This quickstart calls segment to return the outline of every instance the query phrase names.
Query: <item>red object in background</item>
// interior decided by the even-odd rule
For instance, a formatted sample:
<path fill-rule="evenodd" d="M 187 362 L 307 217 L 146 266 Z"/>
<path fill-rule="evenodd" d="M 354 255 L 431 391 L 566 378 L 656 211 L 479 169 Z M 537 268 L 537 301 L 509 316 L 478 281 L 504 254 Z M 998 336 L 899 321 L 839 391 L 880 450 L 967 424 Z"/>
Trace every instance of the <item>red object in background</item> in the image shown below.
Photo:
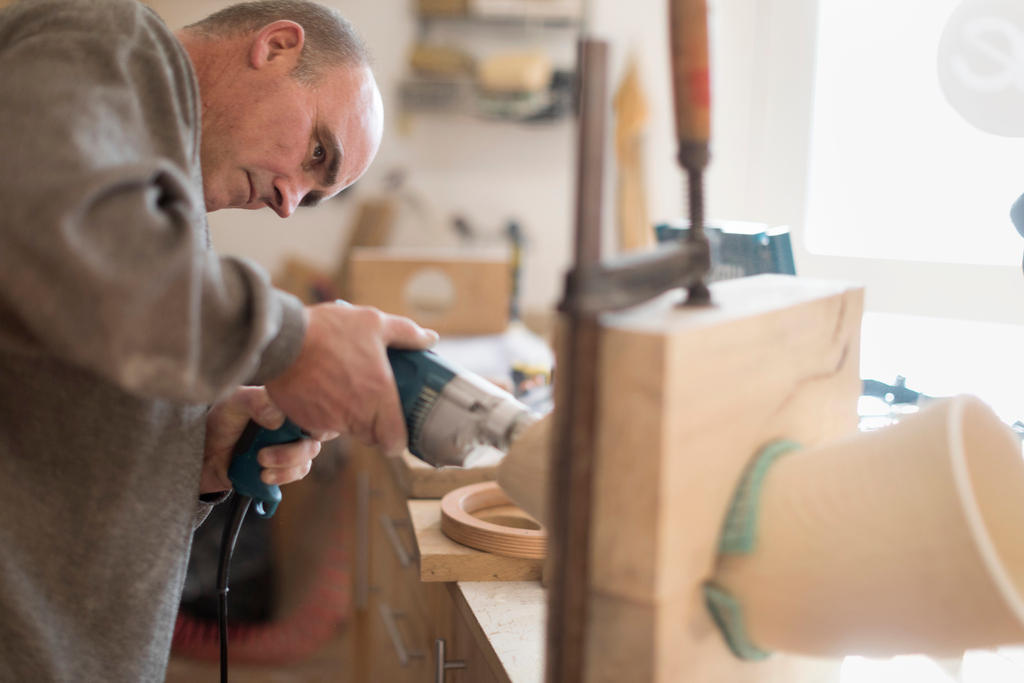
<path fill-rule="evenodd" d="M 670 45 L 677 140 L 681 143 L 708 144 L 710 136 L 710 87 L 707 0 L 669 0 Z"/>
<path fill-rule="evenodd" d="M 228 626 L 229 658 L 233 664 L 283 664 L 295 662 L 311 655 L 326 643 L 336 632 L 338 625 L 347 619 L 350 607 L 349 572 L 326 565 L 321 569 L 304 601 L 284 619 L 260 624 L 237 624 Z M 219 635 L 216 621 L 200 619 L 179 613 L 172 642 L 172 650 L 174 654 L 201 660 L 217 661 L 219 657 Z"/>
<path fill-rule="evenodd" d="M 233 664 L 265 664 L 278 665 L 296 662 L 313 654 L 335 635 L 338 628 L 350 615 L 351 600 L 350 560 L 347 550 L 347 536 L 340 512 L 332 533 L 325 539 L 325 550 L 319 567 L 309 583 L 308 589 L 299 605 L 280 619 L 263 623 L 228 624 L 229 661 Z M 207 661 L 218 661 L 221 653 L 217 620 L 202 619 L 179 612 L 172 641 L 172 654 Z"/>

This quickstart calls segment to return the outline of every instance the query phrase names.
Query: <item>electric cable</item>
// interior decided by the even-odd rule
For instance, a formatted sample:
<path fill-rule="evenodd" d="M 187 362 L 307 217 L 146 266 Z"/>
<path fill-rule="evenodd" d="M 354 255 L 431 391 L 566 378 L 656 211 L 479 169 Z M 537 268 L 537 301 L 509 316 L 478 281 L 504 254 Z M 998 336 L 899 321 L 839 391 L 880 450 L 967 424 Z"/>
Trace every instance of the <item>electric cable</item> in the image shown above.
<path fill-rule="evenodd" d="M 228 683 L 228 639 L 227 616 L 227 602 L 229 575 L 229 567 L 241 526 L 252 501 L 251 497 L 234 492 L 231 497 L 229 513 L 228 518 L 225 523 L 221 544 L 217 581 L 218 607 L 218 623 L 220 642 L 220 677 L 221 683 Z"/>

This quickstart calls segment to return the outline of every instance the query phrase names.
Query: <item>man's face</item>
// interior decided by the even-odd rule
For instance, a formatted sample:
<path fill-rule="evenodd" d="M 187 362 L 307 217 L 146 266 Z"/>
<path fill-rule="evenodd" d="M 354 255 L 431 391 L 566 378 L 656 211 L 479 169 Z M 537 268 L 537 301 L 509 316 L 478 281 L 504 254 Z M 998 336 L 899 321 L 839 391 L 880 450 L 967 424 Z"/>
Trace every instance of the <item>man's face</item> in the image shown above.
<path fill-rule="evenodd" d="M 382 132 L 382 103 L 371 71 L 365 66 L 331 68 L 325 71 L 315 86 L 304 86 L 289 75 L 291 64 L 282 58 L 257 70 L 249 70 L 241 81 L 224 84 L 204 103 L 201 157 L 206 211 L 228 208 L 257 209 L 267 205 L 282 217 L 290 216 L 297 206 L 311 206 L 336 194 L 362 176 L 377 152 Z"/>

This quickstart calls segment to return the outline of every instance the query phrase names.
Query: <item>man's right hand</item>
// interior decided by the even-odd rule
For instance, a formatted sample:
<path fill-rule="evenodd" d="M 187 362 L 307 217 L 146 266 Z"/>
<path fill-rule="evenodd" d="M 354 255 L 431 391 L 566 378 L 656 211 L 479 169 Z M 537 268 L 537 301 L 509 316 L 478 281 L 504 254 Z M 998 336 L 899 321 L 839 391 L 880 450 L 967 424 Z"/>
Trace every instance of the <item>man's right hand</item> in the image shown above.
<path fill-rule="evenodd" d="M 390 454 L 399 453 L 406 446 L 407 436 L 394 378 L 386 353 L 388 347 L 415 349 L 427 348 L 437 341 L 436 332 L 422 328 L 408 318 L 386 314 L 373 308 L 326 303 L 306 307 L 306 333 L 298 358 L 288 369 L 265 385 L 274 403 L 298 425 L 310 431 L 331 431 L 350 435 L 369 445 L 379 445 Z"/>

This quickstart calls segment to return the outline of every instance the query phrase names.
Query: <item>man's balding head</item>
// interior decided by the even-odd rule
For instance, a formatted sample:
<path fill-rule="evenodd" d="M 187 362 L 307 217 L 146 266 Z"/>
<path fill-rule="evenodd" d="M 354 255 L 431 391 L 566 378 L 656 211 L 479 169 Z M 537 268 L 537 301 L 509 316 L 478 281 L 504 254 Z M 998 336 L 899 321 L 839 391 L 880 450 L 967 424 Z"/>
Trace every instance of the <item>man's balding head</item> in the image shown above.
<path fill-rule="evenodd" d="M 201 156 L 204 195 L 208 211 L 231 207 L 255 209 L 268 206 L 284 218 L 299 206 L 309 206 L 340 191 L 363 174 L 376 154 L 382 135 L 383 119 L 381 95 L 367 63 L 366 50 L 348 23 L 333 10 L 302 0 L 269 0 L 232 6 L 181 30 L 177 35 L 190 55 L 198 77 L 202 107 L 202 143 Z"/>
<path fill-rule="evenodd" d="M 205 38 L 221 38 L 255 33 L 265 26 L 279 20 L 293 20 L 304 28 L 305 40 L 299 63 L 292 75 L 303 84 L 313 85 L 326 67 L 366 65 L 369 61 L 366 47 L 349 22 L 336 10 L 308 0 L 258 0 L 233 5 L 212 14 L 202 20 L 186 26 L 185 30 Z"/>

